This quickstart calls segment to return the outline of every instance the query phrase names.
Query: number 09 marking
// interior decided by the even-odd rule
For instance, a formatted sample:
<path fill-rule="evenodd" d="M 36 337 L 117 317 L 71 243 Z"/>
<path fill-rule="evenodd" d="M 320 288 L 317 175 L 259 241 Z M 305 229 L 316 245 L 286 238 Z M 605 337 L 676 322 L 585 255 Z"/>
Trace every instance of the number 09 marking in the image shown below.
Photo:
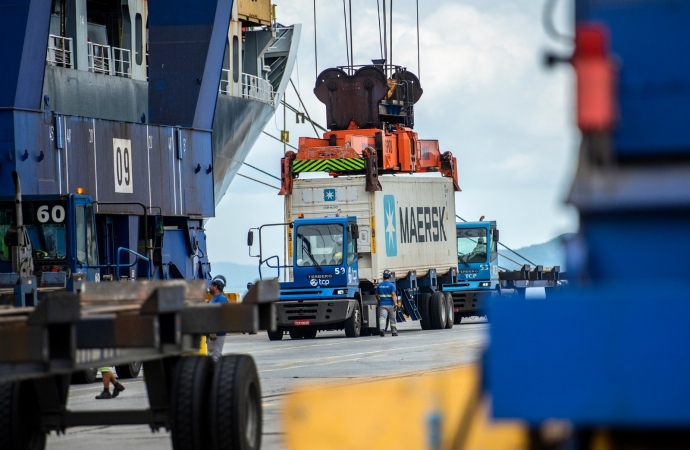
<path fill-rule="evenodd" d="M 63 206 L 57 205 L 53 207 L 52 211 L 49 212 L 49 205 L 42 205 L 37 210 L 37 218 L 40 223 L 45 223 L 49 222 L 51 218 L 54 223 L 62 223 L 65 219 L 65 210 Z"/>
<path fill-rule="evenodd" d="M 125 139 L 113 139 L 113 152 L 114 158 L 113 162 L 114 172 L 114 182 L 115 192 L 122 193 L 133 193 L 132 180 L 132 165 L 131 144 L 131 140 Z"/>

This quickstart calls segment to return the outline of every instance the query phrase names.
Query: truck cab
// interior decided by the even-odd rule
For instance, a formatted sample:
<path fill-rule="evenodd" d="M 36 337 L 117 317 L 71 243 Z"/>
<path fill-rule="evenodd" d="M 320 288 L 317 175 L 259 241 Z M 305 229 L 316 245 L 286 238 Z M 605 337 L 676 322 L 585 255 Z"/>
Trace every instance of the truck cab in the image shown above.
<path fill-rule="evenodd" d="M 450 292 L 453 298 L 455 320 L 458 324 L 463 317 L 467 317 L 479 315 L 485 301 L 497 292 L 499 288 L 498 254 L 497 247 L 499 234 L 494 221 L 456 223 L 456 230 L 458 265 L 457 282 L 443 286 L 444 292 Z"/>
<path fill-rule="evenodd" d="M 344 329 L 347 337 L 358 337 L 362 328 L 362 298 L 359 276 L 357 242 L 359 231 L 355 216 L 345 217 L 299 218 L 288 224 L 288 235 L 290 264 L 278 267 L 289 269 L 290 281 L 280 283 L 280 296 L 277 305 L 277 331 L 268 333 L 271 340 L 281 340 L 285 330 L 293 338 L 314 338 L 319 330 L 333 330 Z M 261 265 L 265 264 L 272 268 L 270 261 L 278 257 L 272 256 L 264 259 L 260 250 L 258 257 Z M 371 313 L 371 319 L 375 316 L 375 300 L 370 298 L 373 308 L 367 308 L 367 314 Z M 253 230 L 250 230 L 249 241 L 253 243 Z M 261 240 L 261 227 L 258 234 Z"/>
<path fill-rule="evenodd" d="M 35 295 L 44 290 L 53 290 L 60 287 L 71 289 L 75 278 L 91 281 L 99 281 L 100 274 L 98 252 L 93 202 L 91 196 L 78 194 L 70 194 L 58 196 L 24 196 L 21 203 L 23 222 L 26 237 L 31 248 L 34 281 L 29 280 L 30 289 L 15 301 L 31 307 L 35 301 Z M 12 284 L 16 284 L 18 275 L 13 264 L 12 248 L 18 244 L 15 198 L 0 198 L 0 272 L 3 276 L 0 290 L 2 294 L 16 295 Z"/>

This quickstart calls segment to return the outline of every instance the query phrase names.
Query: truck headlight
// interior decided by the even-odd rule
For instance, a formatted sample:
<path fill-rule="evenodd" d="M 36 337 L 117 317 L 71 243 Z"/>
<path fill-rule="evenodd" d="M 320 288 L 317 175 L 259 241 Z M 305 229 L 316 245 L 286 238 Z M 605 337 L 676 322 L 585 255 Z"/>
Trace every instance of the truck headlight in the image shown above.
<path fill-rule="evenodd" d="M 490 282 L 480 282 L 479 285 L 481 287 L 490 287 Z"/>
<path fill-rule="evenodd" d="M 346 289 L 337 289 L 339 290 L 335 290 L 335 295 L 343 295 L 348 293 L 348 290 Z"/>

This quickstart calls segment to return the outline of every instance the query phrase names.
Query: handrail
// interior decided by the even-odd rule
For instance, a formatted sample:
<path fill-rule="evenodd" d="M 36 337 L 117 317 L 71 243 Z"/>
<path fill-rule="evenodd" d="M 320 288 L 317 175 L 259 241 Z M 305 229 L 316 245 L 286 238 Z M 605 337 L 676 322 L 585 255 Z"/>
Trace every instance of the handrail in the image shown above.
<path fill-rule="evenodd" d="M 133 266 L 138 263 L 139 259 L 144 259 L 147 263 L 147 279 L 150 280 L 151 278 L 151 263 L 148 257 L 146 257 L 128 248 L 124 247 L 119 247 L 116 253 L 116 277 L 119 282 L 120 278 L 120 268 L 123 267 L 128 268 Z M 135 261 L 127 265 L 120 265 L 120 255 L 122 251 L 125 251 L 136 256 L 137 258 Z"/>
<path fill-rule="evenodd" d="M 88 70 L 94 73 L 111 74 L 111 46 L 99 44 L 91 42 L 88 42 Z"/>
<path fill-rule="evenodd" d="M 72 69 L 74 68 L 74 62 L 72 56 L 73 51 L 72 48 L 72 38 L 49 34 L 48 49 L 47 47 L 46 62 L 51 65 L 54 66 L 66 67 Z"/>
<path fill-rule="evenodd" d="M 241 97 L 259 101 L 270 105 L 274 105 L 275 97 L 275 93 L 270 82 L 257 76 L 245 73 L 241 73 Z M 232 95 L 230 76 L 230 69 L 222 69 L 221 78 L 219 88 L 219 93 L 226 95 Z"/>

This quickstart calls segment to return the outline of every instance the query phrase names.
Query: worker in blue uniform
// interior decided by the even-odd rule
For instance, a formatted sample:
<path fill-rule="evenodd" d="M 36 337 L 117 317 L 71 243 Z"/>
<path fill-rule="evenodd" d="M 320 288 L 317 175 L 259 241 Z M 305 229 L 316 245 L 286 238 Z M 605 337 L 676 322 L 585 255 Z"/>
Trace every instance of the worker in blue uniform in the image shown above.
<path fill-rule="evenodd" d="M 213 333 L 208 336 L 207 345 L 208 353 L 214 361 L 218 361 L 222 354 L 226 333 Z M 224 276 L 218 275 L 212 279 L 209 291 L 213 297 L 209 303 L 229 303 L 223 291 L 226 285 L 226 280 Z"/>
<path fill-rule="evenodd" d="M 386 325 L 387 317 L 390 321 L 392 336 L 397 336 L 397 329 L 395 308 L 398 302 L 395 285 L 390 281 L 391 277 L 391 272 L 387 269 L 383 271 L 383 281 L 380 282 L 376 288 L 376 294 L 379 304 L 379 312 L 380 336 L 384 338 Z"/>

